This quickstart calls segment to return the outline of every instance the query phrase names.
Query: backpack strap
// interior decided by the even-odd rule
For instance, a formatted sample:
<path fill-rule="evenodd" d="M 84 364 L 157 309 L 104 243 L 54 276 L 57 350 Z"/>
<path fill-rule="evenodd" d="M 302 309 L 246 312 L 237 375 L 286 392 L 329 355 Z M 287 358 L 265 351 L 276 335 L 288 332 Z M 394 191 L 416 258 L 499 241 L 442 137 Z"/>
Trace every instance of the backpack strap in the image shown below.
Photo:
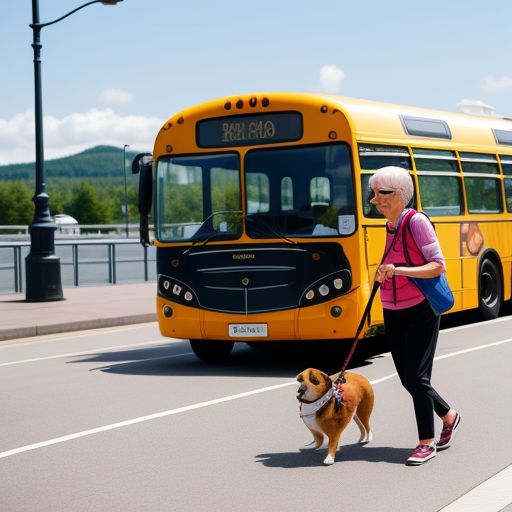
<path fill-rule="evenodd" d="M 409 215 L 409 211 L 404 218 L 403 225 L 403 237 L 402 235 L 403 251 L 404 255 L 407 261 L 407 266 L 413 266 L 409 251 L 408 245 L 405 234 L 408 233 L 410 239 L 415 246 L 418 252 L 422 254 L 421 250 L 418 245 L 415 239 L 410 226 L 410 221 L 415 214 L 419 213 L 425 216 L 435 230 L 435 227 L 430 218 L 427 214 L 423 212 L 419 212 L 415 210 L 412 210 L 413 213 Z"/>

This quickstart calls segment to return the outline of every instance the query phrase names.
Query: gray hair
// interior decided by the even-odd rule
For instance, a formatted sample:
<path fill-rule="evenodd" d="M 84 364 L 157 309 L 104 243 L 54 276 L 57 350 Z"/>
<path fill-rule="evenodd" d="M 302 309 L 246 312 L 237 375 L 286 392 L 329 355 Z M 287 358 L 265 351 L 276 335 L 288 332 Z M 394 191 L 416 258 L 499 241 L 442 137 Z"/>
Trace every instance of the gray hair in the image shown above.
<path fill-rule="evenodd" d="M 402 195 L 405 205 L 408 205 L 414 194 L 414 190 L 412 178 L 408 171 L 404 168 L 393 166 L 388 166 L 379 169 L 369 178 L 369 185 L 372 189 L 383 188 L 398 190 Z"/>

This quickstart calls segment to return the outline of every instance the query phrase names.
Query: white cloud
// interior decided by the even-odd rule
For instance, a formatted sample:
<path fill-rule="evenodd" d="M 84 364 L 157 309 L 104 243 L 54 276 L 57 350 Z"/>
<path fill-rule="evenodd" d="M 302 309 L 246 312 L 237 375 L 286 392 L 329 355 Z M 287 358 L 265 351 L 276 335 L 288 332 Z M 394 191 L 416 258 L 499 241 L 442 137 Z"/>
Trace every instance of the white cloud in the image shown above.
<path fill-rule="evenodd" d="M 493 93 L 497 93 L 512 92 L 512 76 L 495 77 L 492 75 L 486 75 L 482 80 L 482 90 L 486 92 Z"/>
<path fill-rule="evenodd" d="M 334 65 L 324 65 L 320 70 L 320 83 L 321 89 L 325 92 L 335 94 L 340 94 L 341 90 L 341 86 L 343 81 L 345 77 L 345 74 L 343 70 Z"/>
<path fill-rule="evenodd" d="M 44 149 L 45 159 L 52 159 L 76 153 L 97 145 L 110 145 L 121 147 L 128 143 L 133 150 L 151 151 L 156 136 L 163 123 L 161 118 L 130 115 L 121 116 L 110 109 L 92 109 L 84 113 L 74 113 L 60 119 L 49 116 L 44 117 Z M 12 163 L 31 162 L 35 161 L 35 141 L 34 114 L 31 109 L 8 120 L 0 119 L 0 164 Z"/>
<path fill-rule="evenodd" d="M 103 104 L 110 105 L 120 105 L 130 103 L 134 96 L 130 93 L 121 89 L 107 88 L 100 93 L 99 99 Z"/>

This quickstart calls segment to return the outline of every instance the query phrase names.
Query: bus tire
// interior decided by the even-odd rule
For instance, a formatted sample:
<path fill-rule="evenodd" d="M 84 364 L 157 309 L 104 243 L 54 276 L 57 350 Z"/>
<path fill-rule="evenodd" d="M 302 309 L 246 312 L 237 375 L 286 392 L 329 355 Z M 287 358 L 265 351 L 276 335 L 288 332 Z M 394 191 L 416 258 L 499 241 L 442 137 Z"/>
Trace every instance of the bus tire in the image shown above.
<path fill-rule="evenodd" d="M 480 267 L 479 282 L 479 309 L 484 320 L 494 319 L 498 317 L 501 305 L 502 297 L 502 286 L 500 273 L 495 263 L 489 259 L 484 259 Z"/>
<path fill-rule="evenodd" d="M 234 342 L 230 341 L 217 341 L 207 340 L 191 339 L 190 344 L 193 351 L 198 358 L 205 362 L 218 362 L 226 359 L 231 352 L 234 346 Z"/>

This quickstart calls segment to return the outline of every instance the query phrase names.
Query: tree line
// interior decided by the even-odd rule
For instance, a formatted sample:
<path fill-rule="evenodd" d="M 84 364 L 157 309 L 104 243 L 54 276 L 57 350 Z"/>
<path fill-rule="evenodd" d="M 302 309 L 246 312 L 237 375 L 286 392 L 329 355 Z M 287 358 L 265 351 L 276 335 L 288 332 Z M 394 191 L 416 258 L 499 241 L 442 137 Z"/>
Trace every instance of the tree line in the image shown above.
<path fill-rule="evenodd" d="M 81 224 L 101 224 L 120 223 L 124 222 L 123 210 L 124 200 L 124 184 L 107 184 L 105 179 L 91 181 L 87 180 L 80 181 L 67 179 L 60 179 L 47 185 L 46 189 L 49 196 L 49 204 L 51 215 L 63 213 L 73 216 Z M 34 185 L 24 181 L 0 181 L 0 225 L 30 225 L 33 220 L 35 208 L 32 199 L 34 195 Z M 128 205 L 128 222 L 138 222 L 137 197 L 137 187 L 131 184 L 127 187 Z"/>
<path fill-rule="evenodd" d="M 128 204 L 128 222 L 138 222 L 137 199 L 137 187 L 138 177 L 131 174 L 131 162 L 136 153 L 109 146 L 98 146 L 71 156 L 45 161 L 46 190 L 49 196 L 50 211 L 52 215 L 63 213 L 73 216 L 80 224 L 107 224 L 124 222 L 123 208 L 124 204 L 124 171 L 126 171 Z M 0 225 L 31 225 L 34 215 L 34 204 L 32 199 L 35 189 L 35 167 L 34 163 L 0 165 Z M 122 160 L 126 155 L 126 163 Z"/>

